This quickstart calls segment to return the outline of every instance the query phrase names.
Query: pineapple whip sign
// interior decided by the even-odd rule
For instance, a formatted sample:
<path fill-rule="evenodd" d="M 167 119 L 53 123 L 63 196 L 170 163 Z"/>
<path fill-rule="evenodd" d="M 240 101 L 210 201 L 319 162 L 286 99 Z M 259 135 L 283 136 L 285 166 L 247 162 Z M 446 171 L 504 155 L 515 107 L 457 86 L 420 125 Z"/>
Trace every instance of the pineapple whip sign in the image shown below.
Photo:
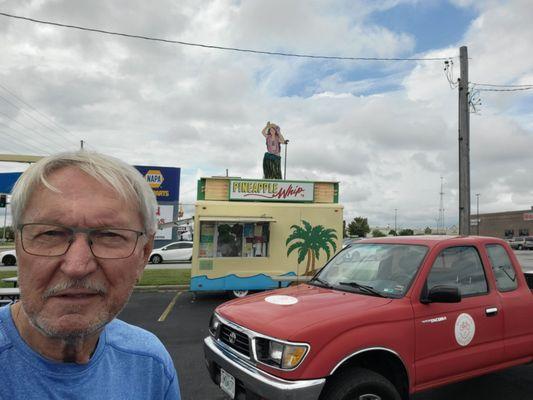
<path fill-rule="evenodd" d="M 230 180 L 230 191 L 229 200 L 254 201 L 274 201 L 278 202 L 282 201 L 295 202 L 312 202 L 314 199 L 314 184 L 310 182 L 284 181 L 252 180 Z"/>

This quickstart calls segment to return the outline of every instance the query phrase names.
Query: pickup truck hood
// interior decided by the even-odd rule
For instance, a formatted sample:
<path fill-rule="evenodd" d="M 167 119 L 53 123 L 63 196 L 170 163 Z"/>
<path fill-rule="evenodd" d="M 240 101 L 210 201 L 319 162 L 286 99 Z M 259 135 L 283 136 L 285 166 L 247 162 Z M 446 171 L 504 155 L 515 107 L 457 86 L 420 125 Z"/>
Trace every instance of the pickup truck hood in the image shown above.
<path fill-rule="evenodd" d="M 223 318 L 259 333 L 285 340 L 290 340 L 293 335 L 312 325 L 322 324 L 331 319 L 349 315 L 351 320 L 362 318 L 372 309 L 383 306 L 391 302 L 391 299 L 356 293 L 333 290 L 304 284 L 298 286 L 261 293 L 225 303 L 218 307 L 217 311 Z M 285 305 L 280 303 L 289 302 L 294 304 Z"/>

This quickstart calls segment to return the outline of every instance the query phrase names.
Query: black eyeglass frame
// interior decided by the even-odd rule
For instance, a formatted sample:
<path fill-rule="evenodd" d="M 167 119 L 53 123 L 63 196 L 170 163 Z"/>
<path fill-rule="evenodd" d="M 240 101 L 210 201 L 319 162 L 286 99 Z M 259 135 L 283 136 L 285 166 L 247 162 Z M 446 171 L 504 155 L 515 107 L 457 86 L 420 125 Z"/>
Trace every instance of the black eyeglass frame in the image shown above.
<path fill-rule="evenodd" d="M 127 228 L 110 227 L 88 228 L 84 228 L 70 227 L 58 224 L 48 223 L 27 223 L 23 224 L 19 224 L 16 229 L 20 231 L 22 249 L 28 254 L 40 257 L 58 257 L 66 254 L 74 241 L 74 235 L 77 233 L 85 233 L 87 237 L 87 241 L 91 252 L 94 257 L 100 259 L 122 259 L 129 258 L 134 253 L 138 243 L 139 238 L 147 233 L 145 232 Z M 63 253 L 54 255 L 48 255 L 36 254 L 28 251 L 24 246 L 23 233 L 23 228 L 27 226 L 34 226 L 36 225 L 45 225 L 52 226 L 68 230 L 72 233 L 72 238 Z M 136 233 L 136 240 L 131 252 L 127 256 L 121 257 L 102 257 L 95 255 L 92 247 L 93 243 L 90 239 L 90 234 L 95 231 L 100 231 L 102 230 L 117 230 L 128 231 Z"/>

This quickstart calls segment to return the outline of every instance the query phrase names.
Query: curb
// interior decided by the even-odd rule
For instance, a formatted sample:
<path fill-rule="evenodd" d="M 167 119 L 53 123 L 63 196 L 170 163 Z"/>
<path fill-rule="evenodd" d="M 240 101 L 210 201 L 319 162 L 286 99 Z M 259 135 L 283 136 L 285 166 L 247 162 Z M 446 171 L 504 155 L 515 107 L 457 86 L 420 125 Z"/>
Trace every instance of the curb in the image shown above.
<path fill-rule="evenodd" d="M 134 291 L 141 291 L 139 292 L 148 291 L 188 291 L 190 286 L 188 285 L 153 285 L 149 286 L 136 286 L 134 287 Z"/>

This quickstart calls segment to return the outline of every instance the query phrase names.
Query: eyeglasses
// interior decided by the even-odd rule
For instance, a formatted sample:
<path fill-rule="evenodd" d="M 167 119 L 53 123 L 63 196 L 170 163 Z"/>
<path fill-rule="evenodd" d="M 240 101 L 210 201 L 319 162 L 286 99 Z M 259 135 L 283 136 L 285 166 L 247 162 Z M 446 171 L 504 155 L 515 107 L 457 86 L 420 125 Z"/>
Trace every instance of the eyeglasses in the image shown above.
<path fill-rule="evenodd" d="M 25 252 L 32 255 L 50 257 L 65 255 L 74 241 L 74 235 L 77 233 L 85 233 L 92 253 L 95 257 L 103 259 L 116 259 L 127 258 L 131 256 L 135 249 L 139 238 L 144 232 L 120 228 L 96 228 L 92 229 L 67 227 L 53 224 L 30 223 L 19 225 L 22 248 Z"/>

